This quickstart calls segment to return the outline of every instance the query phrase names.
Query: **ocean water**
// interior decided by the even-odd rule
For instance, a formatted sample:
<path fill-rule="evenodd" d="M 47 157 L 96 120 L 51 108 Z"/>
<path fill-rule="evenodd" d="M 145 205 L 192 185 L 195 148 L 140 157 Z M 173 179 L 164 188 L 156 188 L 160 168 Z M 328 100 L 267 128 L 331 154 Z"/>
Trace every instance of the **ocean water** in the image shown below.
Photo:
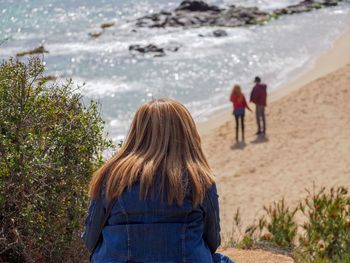
<path fill-rule="evenodd" d="M 7 39 L 0 47 L 0 59 L 5 59 L 21 51 L 31 49 L 43 44 L 49 52 L 44 57 L 48 73 L 57 75 L 64 79 L 71 78 L 78 84 L 85 83 L 84 92 L 86 101 L 93 97 L 102 103 L 102 112 L 107 124 L 107 129 L 112 139 L 117 140 L 125 135 L 134 112 L 140 104 L 153 98 L 170 97 L 180 100 L 189 108 L 196 120 L 201 121 L 206 120 L 214 111 L 231 108 L 228 98 L 233 83 L 240 83 L 248 96 L 255 75 L 260 75 L 268 85 L 270 92 L 277 89 L 289 79 L 309 65 L 310 60 L 331 46 L 335 38 L 350 25 L 350 2 L 346 1 L 338 6 L 297 15 L 286 16 L 270 22 L 266 25 L 237 28 L 225 28 L 229 36 L 223 38 L 199 37 L 198 34 L 210 34 L 215 28 L 179 29 L 157 29 L 137 28 L 133 33 L 135 19 L 146 14 L 175 8 L 181 1 L 149 0 L 74 0 L 0 0 L 0 41 Z M 156 58 L 131 55 L 128 50 L 130 44 L 151 44 L 161 45 L 180 45 L 179 52 L 169 53 L 164 57 Z M 208 2 L 223 6 L 231 4 L 249 6 L 257 6 L 264 10 L 271 10 L 299 2 L 294 0 L 217 0 Z M 100 23 L 114 21 L 116 26 L 106 30 L 97 40 L 88 36 L 89 32 L 99 32 Z"/>

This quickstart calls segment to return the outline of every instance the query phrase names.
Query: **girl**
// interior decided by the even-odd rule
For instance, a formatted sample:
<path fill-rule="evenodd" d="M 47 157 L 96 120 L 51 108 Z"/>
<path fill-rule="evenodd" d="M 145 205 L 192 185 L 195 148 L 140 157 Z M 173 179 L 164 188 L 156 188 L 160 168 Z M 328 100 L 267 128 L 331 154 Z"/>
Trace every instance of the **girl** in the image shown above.
<path fill-rule="evenodd" d="M 118 263 L 130 262 L 167 263 L 190 262 L 206 263 L 219 262 L 232 262 L 229 258 L 215 253 L 220 243 L 220 233 L 218 197 L 214 177 L 202 150 L 200 139 L 196 126 L 188 110 L 179 102 L 169 99 L 161 99 L 152 101 L 141 106 L 136 113 L 131 125 L 129 133 L 124 143 L 118 152 L 100 168 L 96 171 L 91 181 L 89 194 L 92 199 L 85 225 L 85 231 L 82 236 L 91 254 L 91 262 Z"/>
<path fill-rule="evenodd" d="M 236 84 L 235 84 L 233 88 L 231 93 L 230 100 L 233 104 L 233 115 L 235 116 L 236 126 L 236 142 L 238 142 L 239 123 L 239 119 L 241 123 L 242 137 L 242 139 L 243 143 L 245 139 L 244 136 L 244 124 L 245 108 L 246 108 L 250 111 L 251 111 L 241 90 L 241 89 L 240 85 Z"/>

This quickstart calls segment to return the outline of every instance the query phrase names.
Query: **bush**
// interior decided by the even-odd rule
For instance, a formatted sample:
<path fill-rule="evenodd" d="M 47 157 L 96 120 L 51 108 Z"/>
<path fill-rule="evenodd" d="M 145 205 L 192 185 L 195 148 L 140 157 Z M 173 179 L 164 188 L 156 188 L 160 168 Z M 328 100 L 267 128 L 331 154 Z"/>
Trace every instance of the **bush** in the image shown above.
<path fill-rule="evenodd" d="M 297 208 L 291 209 L 286 206 L 284 198 L 278 202 L 274 203 L 268 207 L 263 207 L 267 215 L 267 221 L 264 217 L 260 219 L 261 224 L 260 222 L 259 226 L 262 233 L 264 228 L 267 231 L 260 238 L 261 240 L 268 241 L 278 246 L 288 248 L 292 248 L 294 245 L 294 240 L 296 236 L 297 232 L 297 225 L 295 221 L 295 215 L 298 210 Z"/>
<path fill-rule="evenodd" d="M 305 254 L 314 259 L 329 261 L 334 262 L 339 262 L 350 258 L 350 197 L 347 195 L 348 191 L 343 187 L 336 188 L 338 189 L 331 188 L 330 192 L 326 193 L 324 188 L 317 192 L 309 193 L 309 195 L 300 206 L 301 210 L 307 218 L 307 221 L 302 226 L 306 234 L 300 237 L 300 246 Z"/>
<path fill-rule="evenodd" d="M 84 106 L 79 88 L 74 88 L 71 81 L 61 84 L 54 83 L 49 85 L 43 76 L 44 72 L 44 66 L 38 58 L 31 58 L 28 62 L 24 63 L 11 59 L 2 63 L 0 67 L 0 217 L 1 224 L 0 235 L 0 262 L 82 262 L 85 254 L 80 241 L 80 235 L 83 217 L 86 211 L 87 199 L 86 192 L 91 173 L 102 162 L 102 152 L 111 146 L 110 141 L 105 140 L 103 136 L 103 122 L 100 116 L 98 105 L 92 101 L 88 106 Z"/>
<path fill-rule="evenodd" d="M 242 227 L 240 211 L 241 210 L 237 209 L 234 215 L 231 236 L 230 235 L 228 242 L 223 246 L 226 247 L 236 247 L 240 249 L 252 249 L 255 242 L 255 233 L 257 228 L 254 224 L 247 227 L 247 228 L 243 234 L 242 229 Z"/>
<path fill-rule="evenodd" d="M 308 191 L 308 196 L 300 203 L 298 207 L 291 209 L 286 206 L 284 199 L 269 206 L 264 208 L 266 215 L 260 218 L 258 222 L 247 227 L 243 234 L 239 209 L 235 214 L 231 237 L 227 245 L 245 249 L 256 248 L 261 248 L 284 254 L 292 255 L 297 262 L 304 263 L 350 263 L 350 197 L 347 189 L 343 187 L 331 188 L 328 194 L 324 187 L 316 193 L 315 186 L 313 192 Z M 304 215 L 304 224 L 297 224 L 295 217 L 298 212 Z M 299 236 L 299 243 L 295 238 Z M 301 231 L 297 232 L 299 227 Z"/>

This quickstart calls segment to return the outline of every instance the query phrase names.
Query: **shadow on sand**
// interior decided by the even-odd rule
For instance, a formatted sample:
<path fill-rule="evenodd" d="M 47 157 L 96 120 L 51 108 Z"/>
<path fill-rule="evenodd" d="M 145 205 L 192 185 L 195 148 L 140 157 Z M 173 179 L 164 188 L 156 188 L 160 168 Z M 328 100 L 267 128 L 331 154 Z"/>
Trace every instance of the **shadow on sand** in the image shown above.
<path fill-rule="evenodd" d="M 261 135 L 257 135 L 256 139 L 250 142 L 253 144 L 265 143 L 268 142 L 268 139 L 265 134 L 259 134 Z"/>
<path fill-rule="evenodd" d="M 230 147 L 232 150 L 242 150 L 246 147 L 246 143 L 243 141 L 239 142 L 237 142 Z"/>

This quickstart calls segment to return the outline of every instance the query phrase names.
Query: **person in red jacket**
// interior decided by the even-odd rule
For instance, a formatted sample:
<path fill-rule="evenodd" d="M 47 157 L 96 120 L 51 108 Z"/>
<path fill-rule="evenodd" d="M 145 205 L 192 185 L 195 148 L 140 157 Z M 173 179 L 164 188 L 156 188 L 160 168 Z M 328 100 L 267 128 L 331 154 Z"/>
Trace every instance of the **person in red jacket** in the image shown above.
<path fill-rule="evenodd" d="M 235 84 L 233 88 L 231 93 L 230 100 L 233 104 L 233 115 L 235 116 L 236 126 L 236 142 L 238 142 L 239 124 L 239 119 L 241 123 L 242 136 L 242 140 L 244 143 L 244 124 L 245 108 L 246 108 L 251 111 L 241 90 L 241 89 L 240 85 L 236 84 Z"/>
<path fill-rule="evenodd" d="M 261 81 L 260 77 L 256 76 L 254 81 L 255 85 L 252 90 L 250 98 L 250 102 L 253 102 L 256 106 L 256 120 L 258 128 L 257 135 L 264 134 L 265 134 L 266 130 L 266 124 L 265 111 L 267 96 L 267 85 L 261 82 Z M 262 122 L 262 128 L 261 125 L 261 120 Z"/>

